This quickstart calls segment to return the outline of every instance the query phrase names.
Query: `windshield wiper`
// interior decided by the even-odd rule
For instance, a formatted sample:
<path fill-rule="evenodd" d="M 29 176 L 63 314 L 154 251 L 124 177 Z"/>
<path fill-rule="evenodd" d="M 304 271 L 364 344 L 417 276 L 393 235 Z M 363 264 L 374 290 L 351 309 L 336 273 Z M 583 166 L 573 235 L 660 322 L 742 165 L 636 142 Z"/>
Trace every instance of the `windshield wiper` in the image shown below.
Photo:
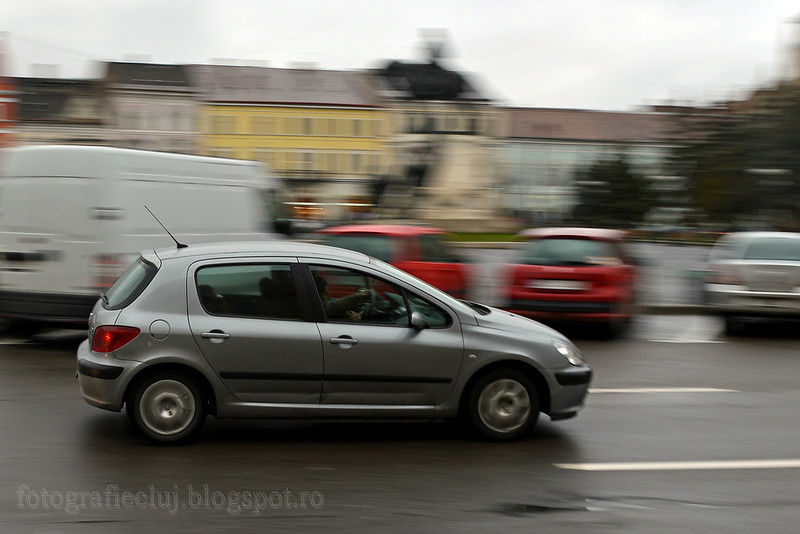
<path fill-rule="evenodd" d="M 105 305 L 107 306 L 109 303 L 107 296 L 103 293 L 101 291 L 100 295 L 99 295 Z"/>

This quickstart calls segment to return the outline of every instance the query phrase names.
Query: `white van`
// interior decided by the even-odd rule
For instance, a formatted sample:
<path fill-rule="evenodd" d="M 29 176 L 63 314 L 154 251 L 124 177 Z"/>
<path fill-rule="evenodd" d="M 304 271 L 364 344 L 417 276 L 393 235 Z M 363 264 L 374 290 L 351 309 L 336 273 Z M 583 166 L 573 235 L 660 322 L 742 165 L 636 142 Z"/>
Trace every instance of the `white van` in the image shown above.
<path fill-rule="evenodd" d="M 0 154 L 3 170 L 0 176 L 0 318 L 85 325 L 98 294 L 108 287 L 141 250 L 169 246 L 175 243 L 146 208 L 150 209 L 177 240 L 185 244 L 215 241 L 274 239 L 274 200 L 280 192 L 280 182 L 269 174 L 261 163 L 247 161 L 107 147 L 81 146 L 26 146 L 5 149 Z"/>

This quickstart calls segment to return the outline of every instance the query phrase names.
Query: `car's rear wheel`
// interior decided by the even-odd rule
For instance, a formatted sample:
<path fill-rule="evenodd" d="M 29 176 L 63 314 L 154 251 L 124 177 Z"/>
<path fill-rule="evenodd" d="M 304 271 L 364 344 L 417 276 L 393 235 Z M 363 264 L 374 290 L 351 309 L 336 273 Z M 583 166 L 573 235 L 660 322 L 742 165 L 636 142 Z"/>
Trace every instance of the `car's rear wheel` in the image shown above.
<path fill-rule="evenodd" d="M 724 317 L 724 326 L 725 334 L 731 336 L 735 336 L 740 335 L 744 332 L 745 328 L 745 324 L 742 318 L 735 316 L 728 315 Z"/>
<path fill-rule="evenodd" d="M 138 428 L 148 439 L 163 443 L 178 442 L 189 438 L 202 427 L 207 413 L 206 404 L 202 391 L 194 380 L 182 373 L 169 372 L 155 374 L 147 378 L 136 386 L 130 403 L 127 408 L 132 419 Z"/>
<path fill-rule="evenodd" d="M 495 440 L 510 440 L 518 438 L 529 432 L 535 424 L 539 415 L 539 398 L 533 381 L 522 372 L 514 369 L 497 369 L 486 374 L 475 382 L 470 393 L 468 408 L 469 419 L 473 426 L 482 436 Z"/>

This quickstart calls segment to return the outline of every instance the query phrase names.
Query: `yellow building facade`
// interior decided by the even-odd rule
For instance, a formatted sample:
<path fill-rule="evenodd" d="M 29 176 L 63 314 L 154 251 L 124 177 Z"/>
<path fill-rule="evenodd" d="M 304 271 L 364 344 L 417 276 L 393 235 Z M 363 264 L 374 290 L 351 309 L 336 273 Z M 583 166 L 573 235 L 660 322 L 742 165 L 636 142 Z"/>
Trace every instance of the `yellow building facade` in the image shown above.
<path fill-rule="evenodd" d="M 195 66 L 193 73 L 195 82 L 201 89 L 201 104 L 198 114 L 199 152 L 204 155 L 261 161 L 269 166 L 287 185 L 289 200 L 299 218 L 347 219 L 371 207 L 373 186 L 378 177 L 393 172 L 395 164 L 389 139 L 392 132 L 390 112 L 375 102 L 361 80 L 363 75 L 356 72 L 214 66 Z"/>

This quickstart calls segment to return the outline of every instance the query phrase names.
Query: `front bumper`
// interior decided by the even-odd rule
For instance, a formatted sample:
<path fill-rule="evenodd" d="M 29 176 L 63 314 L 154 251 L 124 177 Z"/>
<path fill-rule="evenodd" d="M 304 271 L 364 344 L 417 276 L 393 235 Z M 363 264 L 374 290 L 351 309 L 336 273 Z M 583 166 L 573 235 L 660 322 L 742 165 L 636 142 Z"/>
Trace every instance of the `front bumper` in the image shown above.
<path fill-rule="evenodd" d="M 554 376 L 559 385 L 551 390 L 551 402 L 550 409 L 548 414 L 553 421 L 563 420 L 573 417 L 585 407 L 585 403 L 593 373 L 592 369 L 587 366 L 570 368 L 554 372 Z"/>

